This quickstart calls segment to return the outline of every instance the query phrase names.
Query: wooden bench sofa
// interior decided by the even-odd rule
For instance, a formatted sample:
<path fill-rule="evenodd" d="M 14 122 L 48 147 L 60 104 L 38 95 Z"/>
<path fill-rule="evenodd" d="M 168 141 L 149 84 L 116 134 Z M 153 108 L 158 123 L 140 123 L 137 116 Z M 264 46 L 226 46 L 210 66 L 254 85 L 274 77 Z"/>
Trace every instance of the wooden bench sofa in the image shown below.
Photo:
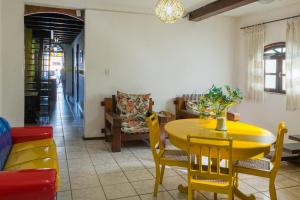
<path fill-rule="evenodd" d="M 195 95 L 184 95 L 181 97 L 177 97 L 174 99 L 175 111 L 176 119 L 182 119 L 193 118 L 197 118 L 199 117 L 199 113 L 189 110 L 187 110 L 187 101 L 197 101 L 201 95 L 197 94 L 193 94 Z M 240 119 L 240 114 L 238 113 L 227 112 L 227 119 L 233 121 L 239 121 Z"/>

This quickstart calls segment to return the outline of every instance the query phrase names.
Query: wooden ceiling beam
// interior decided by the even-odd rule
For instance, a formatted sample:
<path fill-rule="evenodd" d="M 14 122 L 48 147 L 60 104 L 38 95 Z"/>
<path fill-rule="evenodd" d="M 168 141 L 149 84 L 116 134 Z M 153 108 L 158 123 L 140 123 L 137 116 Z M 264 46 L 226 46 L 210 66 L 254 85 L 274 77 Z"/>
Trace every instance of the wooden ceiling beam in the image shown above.
<path fill-rule="evenodd" d="M 71 33 L 78 34 L 80 33 L 80 31 L 73 31 L 61 30 L 55 29 L 41 28 L 33 28 L 33 30 L 43 31 L 47 31 L 51 32 L 52 29 L 54 32 L 54 33 L 58 32 L 58 33 L 73 34 Z"/>
<path fill-rule="evenodd" d="M 75 35 L 69 35 L 65 34 L 67 35 L 62 35 L 54 34 L 55 37 L 60 37 L 69 38 L 73 38 L 77 36 Z"/>
<path fill-rule="evenodd" d="M 200 21 L 219 14 L 238 8 L 255 2 L 258 0 L 219 0 L 214 2 L 213 2 L 197 9 L 189 13 L 189 20 L 192 21 Z"/>
<path fill-rule="evenodd" d="M 58 26 L 52 25 L 54 26 L 49 25 L 35 24 L 28 24 L 30 23 L 26 24 L 27 27 L 35 29 L 33 28 L 47 28 L 55 30 L 76 30 L 80 32 L 82 29 L 83 28 L 73 27 L 62 26 Z"/>
<path fill-rule="evenodd" d="M 75 18 L 68 18 L 49 16 L 33 15 L 29 15 L 24 17 L 26 18 L 24 19 L 29 20 L 37 20 L 54 21 L 58 21 L 68 23 L 75 23 L 73 22 L 78 23 L 84 24 L 84 22 L 79 20 Z"/>
<path fill-rule="evenodd" d="M 25 19 L 25 23 L 28 24 L 35 24 L 56 25 L 68 26 L 72 26 L 82 28 L 83 26 L 82 22 L 81 24 L 77 22 L 78 23 L 74 22 L 70 23 L 70 22 L 67 23 L 63 22 L 51 21 L 47 21 L 31 20 Z"/>

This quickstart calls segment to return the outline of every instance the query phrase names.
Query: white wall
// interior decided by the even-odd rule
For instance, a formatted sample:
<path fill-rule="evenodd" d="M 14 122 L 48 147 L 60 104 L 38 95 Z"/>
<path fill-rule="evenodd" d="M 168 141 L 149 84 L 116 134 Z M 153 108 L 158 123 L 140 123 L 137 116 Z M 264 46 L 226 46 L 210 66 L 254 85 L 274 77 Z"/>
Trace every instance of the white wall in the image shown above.
<path fill-rule="evenodd" d="M 2 0 L 2 27 L 1 25 L 2 33 L 2 46 L 1 44 L 2 52 L 2 72 L 1 70 L 2 78 L 2 107 L 2 111 L 1 115 L 8 119 L 12 126 L 20 126 L 24 124 L 24 4 L 23 0 Z"/>
<path fill-rule="evenodd" d="M 198 23 L 191 22 L 184 20 L 172 25 L 163 24 L 154 16 L 86 10 L 85 43 L 86 80 L 85 93 L 85 137 L 100 136 L 100 130 L 104 127 L 103 110 L 100 106 L 100 101 L 114 94 L 119 90 L 130 93 L 142 93 L 151 92 L 155 103 L 154 109 L 157 111 L 162 110 L 174 110 L 172 99 L 177 96 L 187 93 L 202 92 L 207 89 L 213 84 L 219 84 L 232 83 L 232 75 L 234 64 L 235 34 L 236 23 L 234 19 L 222 17 L 214 18 Z M 105 68 L 110 70 L 110 76 L 105 76 Z"/>
<path fill-rule="evenodd" d="M 274 132 L 276 131 L 277 125 L 280 121 L 285 121 L 289 129 L 289 134 L 299 134 L 300 130 L 300 126 L 299 122 L 300 116 L 300 111 L 292 112 L 286 112 L 286 99 L 285 95 L 271 93 L 265 92 L 265 99 L 264 103 L 260 104 L 256 104 L 245 101 L 243 104 L 238 107 L 238 110 L 241 114 L 242 120 L 251 123 L 256 124 L 273 131 Z M 283 8 L 266 13 L 247 16 L 240 18 L 239 23 L 239 27 L 260 23 L 266 21 L 297 15 L 300 13 L 300 3 L 289 7 Z M 237 73 L 238 71 L 237 85 L 245 90 L 246 80 L 246 60 L 244 56 L 243 32 L 240 30 L 238 30 L 239 34 L 238 45 L 237 49 L 239 53 L 237 55 Z M 286 41 L 286 21 L 279 22 L 273 23 L 266 25 L 266 37 L 265 44 L 267 45 L 272 43 Z"/>

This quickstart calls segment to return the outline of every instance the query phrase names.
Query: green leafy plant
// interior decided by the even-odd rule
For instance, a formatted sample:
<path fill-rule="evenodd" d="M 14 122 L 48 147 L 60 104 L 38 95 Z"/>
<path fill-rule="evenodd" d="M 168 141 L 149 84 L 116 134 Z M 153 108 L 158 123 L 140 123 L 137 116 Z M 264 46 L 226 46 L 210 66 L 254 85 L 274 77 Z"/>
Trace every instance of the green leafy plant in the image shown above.
<path fill-rule="evenodd" d="M 238 88 L 234 88 L 227 85 L 224 88 L 213 85 L 208 91 L 208 92 L 202 95 L 199 100 L 199 104 L 198 107 L 200 112 L 200 116 L 204 118 L 214 118 L 224 116 L 229 108 L 235 105 L 240 104 L 244 97 L 242 92 Z"/>

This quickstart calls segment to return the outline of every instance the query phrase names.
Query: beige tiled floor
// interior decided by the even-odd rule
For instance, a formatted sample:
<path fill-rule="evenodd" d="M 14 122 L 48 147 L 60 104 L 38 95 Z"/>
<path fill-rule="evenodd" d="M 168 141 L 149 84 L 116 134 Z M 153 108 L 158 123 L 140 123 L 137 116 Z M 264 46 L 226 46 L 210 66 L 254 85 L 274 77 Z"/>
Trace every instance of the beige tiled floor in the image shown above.
<path fill-rule="evenodd" d="M 155 174 L 154 165 L 151 153 L 146 143 L 142 143 L 125 146 L 120 153 L 112 153 L 110 150 L 110 144 L 100 140 L 83 141 L 82 136 L 82 130 L 80 120 L 74 118 L 66 103 L 62 102 L 59 103 L 52 122 L 54 125 L 54 132 L 60 163 L 61 186 L 57 196 L 59 200 L 105 200 L 109 199 L 130 200 L 147 200 L 154 199 L 152 195 Z M 300 200 L 300 165 L 291 163 L 282 163 L 282 167 L 276 181 L 277 192 L 279 200 Z M 186 170 L 175 168 L 167 168 L 165 174 L 163 185 L 159 186 L 158 200 L 182 200 L 187 199 L 187 195 L 178 192 L 177 187 L 180 184 L 186 184 Z M 240 189 L 247 194 L 253 193 L 259 199 L 264 200 L 268 200 L 268 183 L 266 179 L 244 175 L 240 175 Z M 204 200 L 213 199 L 213 194 L 205 192 L 195 192 L 195 199 Z M 219 199 L 226 199 L 225 195 L 219 195 Z"/>

